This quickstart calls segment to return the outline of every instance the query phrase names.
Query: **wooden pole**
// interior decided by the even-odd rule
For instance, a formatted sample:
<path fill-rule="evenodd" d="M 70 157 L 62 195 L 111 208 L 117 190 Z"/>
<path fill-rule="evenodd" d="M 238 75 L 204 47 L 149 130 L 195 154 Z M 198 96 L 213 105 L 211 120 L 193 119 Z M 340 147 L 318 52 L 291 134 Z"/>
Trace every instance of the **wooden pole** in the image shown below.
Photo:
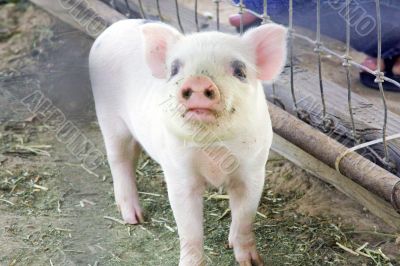
<path fill-rule="evenodd" d="M 274 130 L 279 135 L 331 167 L 335 169 L 335 164 L 338 157 L 348 149 L 337 141 L 327 136 L 294 116 L 271 104 L 270 107 L 270 113 Z M 377 195 L 392 203 L 393 206 L 400 206 L 400 189 L 396 190 L 395 187 L 400 180 L 399 178 L 365 158 L 358 154 L 353 152 L 344 157 L 339 165 L 341 173 Z"/>
<path fill-rule="evenodd" d="M 355 182 L 339 173 L 319 160 L 277 134 L 274 134 L 274 140 L 272 145 L 272 149 L 279 154 L 288 159 L 295 164 L 313 175 L 332 185 L 348 197 L 359 203 L 366 208 L 373 214 L 378 217 L 379 217 L 389 225 L 397 230 L 400 230 L 400 214 L 396 212 L 388 202 L 377 196 Z"/>

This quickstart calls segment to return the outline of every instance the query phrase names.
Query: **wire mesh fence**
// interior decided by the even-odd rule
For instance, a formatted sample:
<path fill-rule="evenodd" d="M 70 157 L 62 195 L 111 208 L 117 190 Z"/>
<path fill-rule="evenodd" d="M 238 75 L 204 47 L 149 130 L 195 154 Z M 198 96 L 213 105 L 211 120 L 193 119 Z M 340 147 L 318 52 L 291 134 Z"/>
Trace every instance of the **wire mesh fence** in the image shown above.
<path fill-rule="evenodd" d="M 375 158 L 381 166 L 390 171 L 396 173 L 400 172 L 395 169 L 396 165 L 390 155 L 388 140 L 400 139 L 400 134 L 388 135 L 387 131 L 389 115 L 388 108 L 385 92 L 382 83 L 387 82 L 392 84 L 400 89 L 400 83 L 393 79 L 386 76 L 382 69 L 381 63 L 382 53 L 382 25 L 380 0 L 375 0 L 375 11 L 377 39 L 377 69 L 375 70 L 369 68 L 354 60 L 350 54 L 351 33 L 350 26 L 351 26 L 352 0 L 345 0 L 345 10 L 344 14 L 345 24 L 345 52 L 342 54 L 327 47 L 321 40 L 321 21 L 325 18 L 321 18 L 321 0 L 316 0 L 316 24 L 315 39 L 309 37 L 296 32 L 294 25 L 294 14 L 293 0 L 289 0 L 288 10 L 288 61 L 291 99 L 293 107 L 298 117 L 303 120 L 308 116 L 309 111 L 304 109 L 299 106 L 298 92 L 303 88 L 296 86 L 295 77 L 294 48 L 296 39 L 300 39 L 309 43 L 317 57 L 318 81 L 319 91 L 315 91 L 319 96 L 322 108 L 321 113 L 321 117 L 322 123 L 316 126 L 324 132 L 331 132 L 336 123 L 328 116 L 329 110 L 326 101 L 325 89 L 324 84 L 322 55 L 327 54 L 339 59 L 345 72 L 345 78 L 347 86 L 347 107 L 350 119 L 350 133 L 347 137 L 351 138 L 352 150 L 355 151 L 362 149 L 367 149 Z M 363 137 L 358 132 L 354 116 L 353 101 L 353 91 L 351 79 L 351 70 L 353 67 L 357 68 L 370 74 L 375 76 L 375 82 L 379 88 L 383 111 L 383 116 L 378 120 L 381 120 L 381 138 L 368 141 L 364 141 Z M 240 16 L 240 23 L 238 28 L 239 34 L 243 34 L 245 29 L 243 19 L 243 15 L 247 10 L 243 0 L 240 0 L 236 6 L 237 12 Z M 178 0 L 174 0 L 175 15 L 177 23 L 181 32 L 185 33 L 185 28 L 181 18 L 180 8 L 182 4 Z M 263 0 L 263 14 L 257 14 L 251 11 L 262 20 L 261 24 L 273 22 L 268 12 L 268 0 Z M 194 18 L 195 30 L 200 32 L 202 28 L 199 21 L 198 0 L 193 0 Z M 216 29 L 220 31 L 220 7 L 223 2 L 219 0 L 214 0 Z M 139 16 L 145 19 L 149 18 L 145 11 L 142 0 L 137 0 L 138 12 Z M 152 19 L 158 19 L 165 22 L 160 5 L 161 0 L 154 0 L 157 8 L 157 17 L 149 17 Z M 127 17 L 133 17 L 134 11 L 127 0 L 125 0 Z M 378 152 L 371 146 L 382 143 L 383 152 Z M 115 8 L 114 0 L 104 0 L 106 3 Z M 272 84 L 272 93 L 275 94 L 275 84 Z M 340 165 L 341 158 L 338 158 L 337 165 Z M 272 99 L 278 99 L 274 94 Z"/>

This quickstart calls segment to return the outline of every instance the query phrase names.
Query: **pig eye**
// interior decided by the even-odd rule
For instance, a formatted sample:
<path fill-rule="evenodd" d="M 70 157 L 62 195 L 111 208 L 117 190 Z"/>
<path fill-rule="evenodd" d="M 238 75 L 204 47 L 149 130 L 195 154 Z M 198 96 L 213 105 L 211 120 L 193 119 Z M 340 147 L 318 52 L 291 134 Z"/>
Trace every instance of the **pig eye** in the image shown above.
<path fill-rule="evenodd" d="M 244 63 L 238 60 L 236 60 L 232 62 L 231 65 L 233 72 L 233 76 L 234 76 L 240 80 L 243 81 L 246 79 L 246 67 Z"/>
<path fill-rule="evenodd" d="M 175 60 L 172 62 L 171 69 L 171 74 L 170 76 L 172 77 L 178 74 L 180 69 L 181 64 L 179 60 Z"/>

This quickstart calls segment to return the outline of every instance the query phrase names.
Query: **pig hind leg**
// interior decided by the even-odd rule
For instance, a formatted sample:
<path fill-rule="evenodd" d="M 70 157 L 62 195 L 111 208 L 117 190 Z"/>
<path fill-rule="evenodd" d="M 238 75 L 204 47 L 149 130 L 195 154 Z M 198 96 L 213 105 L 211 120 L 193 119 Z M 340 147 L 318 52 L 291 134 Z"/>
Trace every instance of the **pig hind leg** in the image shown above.
<path fill-rule="evenodd" d="M 116 203 L 122 215 L 124 221 L 130 224 L 135 224 L 143 222 L 143 217 L 142 210 L 139 203 L 138 193 L 136 183 L 136 174 L 135 172 L 141 149 L 140 145 L 132 135 L 123 121 L 115 118 L 109 120 L 99 119 L 100 127 L 101 127 L 106 146 L 108 161 L 112 172 L 114 191 Z"/>

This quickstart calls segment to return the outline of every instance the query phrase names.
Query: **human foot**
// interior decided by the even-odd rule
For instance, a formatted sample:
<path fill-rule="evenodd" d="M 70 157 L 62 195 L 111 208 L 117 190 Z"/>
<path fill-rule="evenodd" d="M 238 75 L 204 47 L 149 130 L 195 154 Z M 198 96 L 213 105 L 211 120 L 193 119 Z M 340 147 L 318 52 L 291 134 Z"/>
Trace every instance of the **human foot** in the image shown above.
<path fill-rule="evenodd" d="M 361 64 L 366 67 L 374 71 L 377 70 L 378 61 L 377 58 L 371 57 L 367 57 Z M 381 59 L 381 63 L 380 65 L 381 71 L 383 71 L 385 67 L 384 60 Z"/>
<path fill-rule="evenodd" d="M 363 66 L 367 67 L 372 70 L 376 70 L 377 68 L 377 58 L 371 57 L 367 57 L 362 63 Z M 400 57 L 398 57 L 395 61 L 393 65 L 392 70 L 393 75 L 400 75 Z M 382 71 L 385 69 L 385 65 L 384 60 L 381 60 L 381 69 Z"/>
<path fill-rule="evenodd" d="M 384 71 L 386 67 L 391 68 L 391 71 L 385 73 L 385 76 L 394 80 L 400 82 L 399 75 L 400 77 L 400 57 L 394 59 L 388 59 L 381 61 L 381 71 Z M 376 81 L 376 76 L 365 71 L 360 71 L 360 81 L 366 86 L 372 88 L 379 89 L 379 85 Z M 362 65 L 374 71 L 377 69 L 378 62 L 376 58 L 371 57 L 367 57 L 362 63 Z M 384 90 L 400 92 L 400 88 L 394 84 L 389 82 L 382 83 Z M 385 63 L 386 60 L 386 65 Z"/>
<path fill-rule="evenodd" d="M 258 18 L 253 14 L 247 11 L 245 11 L 242 15 L 242 22 L 244 26 L 251 24 L 257 20 Z M 239 14 L 235 14 L 230 16 L 229 17 L 229 21 L 232 26 L 236 27 L 240 27 L 240 19 L 241 15 Z"/>
<path fill-rule="evenodd" d="M 398 57 L 395 62 L 392 68 L 392 73 L 397 76 L 398 74 L 400 77 L 400 57 Z"/>

